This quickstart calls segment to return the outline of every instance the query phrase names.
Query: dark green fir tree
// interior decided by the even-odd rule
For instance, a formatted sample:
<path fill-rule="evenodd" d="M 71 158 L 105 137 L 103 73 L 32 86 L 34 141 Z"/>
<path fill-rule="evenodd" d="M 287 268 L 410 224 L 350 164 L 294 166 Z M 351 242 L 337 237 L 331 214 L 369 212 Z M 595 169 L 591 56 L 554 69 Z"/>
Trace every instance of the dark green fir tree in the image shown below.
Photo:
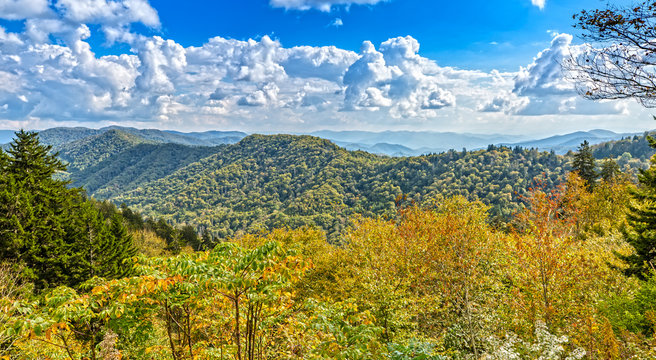
<path fill-rule="evenodd" d="M 587 140 L 579 146 L 578 151 L 574 155 L 572 163 L 573 168 L 586 183 L 589 189 L 593 187 L 598 175 L 595 169 L 596 165 L 594 156 Z"/>
<path fill-rule="evenodd" d="M 608 182 L 612 182 L 622 175 L 622 173 L 618 164 L 615 160 L 611 159 L 605 159 L 601 166 L 600 176 L 603 181 Z"/>
<path fill-rule="evenodd" d="M 82 189 L 68 188 L 69 182 L 58 180 L 56 174 L 67 169 L 52 151 L 51 147 L 40 144 L 37 133 L 20 130 L 6 153 L 0 153 L 0 262 L 10 262 L 23 269 L 25 277 L 33 282 L 37 291 L 60 285 L 76 286 L 94 276 L 117 277 L 124 273 L 123 259 L 134 255 L 134 249 L 129 236 L 122 234 L 117 238 L 115 229 L 106 222 L 94 203 L 84 198 Z"/>
<path fill-rule="evenodd" d="M 634 254 L 627 256 L 620 256 L 626 261 L 629 267 L 625 272 L 630 275 L 635 275 L 643 279 L 648 277 L 650 270 L 656 268 L 656 154 L 651 160 L 651 164 L 650 168 L 646 170 L 642 170 L 638 176 L 639 184 L 638 188 L 631 192 L 634 200 L 634 205 L 630 205 L 627 217 L 629 228 L 625 233 L 625 237 L 627 241 L 635 250 Z M 653 137 L 648 137 L 648 141 L 652 147 L 656 148 L 656 141 Z"/>

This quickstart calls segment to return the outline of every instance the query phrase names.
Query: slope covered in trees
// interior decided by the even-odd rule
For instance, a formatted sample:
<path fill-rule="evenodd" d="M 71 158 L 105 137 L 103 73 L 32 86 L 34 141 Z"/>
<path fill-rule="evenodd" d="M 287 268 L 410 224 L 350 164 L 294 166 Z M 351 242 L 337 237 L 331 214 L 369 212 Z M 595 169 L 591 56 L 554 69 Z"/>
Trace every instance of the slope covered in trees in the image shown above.
<path fill-rule="evenodd" d="M 621 140 L 608 142 L 592 146 L 593 154 L 596 159 L 611 158 L 616 159 L 620 162 L 622 166 L 638 161 L 644 164 L 648 165 L 649 159 L 656 153 L 656 149 L 651 147 L 647 138 L 648 134 L 646 133 L 640 136 L 636 135 L 637 136 L 628 137 Z"/>
<path fill-rule="evenodd" d="M 188 223 L 221 237 L 231 236 L 238 232 L 249 232 L 262 227 L 269 229 L 282 226 L 317 225 L 336 236 L 345 226 L 349 216 L 356 213 L 368 216 L 394 214 L 398 198 L 410 193 L 409 200 L 416 201 L 446 195 L 460 195 L 492 205 L 494 215 L 508 215 L 517 208 L 519 198 L 537 177 L 549 187 L 561 182 L 568 166 L 567 159 L 550 153 L 501 147 L 472 152 L 455 152 L 408 158 L 388 158 L 361 152 L 349 152 L 326 140 L 308 136 L 277 135 L 273 136 L 253 135 L 236 144 L 227 146 L 211 156 L 182 168 L 168 176 L 112 198 L 116 203 L 124 202 L 150 216 L 161 216 L 176 223 Z"/>
<path fill-rule="evenodd" d="M 308 136 L 277 135 L 273 136 L 253 135 L 236 144 L 211 147 L 152 142 L 118 130 L 112 130 L 61 146 L 62 156 L 71 163 L 70 178 L 76 186 L 83 186 L 90 195 L 135 207 L 148 216 L 162 217 L 175 224 L 189 224 L 201 233 L 207 230 L 215 236 L 224 237 L 261 228 L 270 229 L 281 226 L 319 225 L 334 237 L 343 230 L 350 216 L 356 213 L 368 216 L 393 214 L 396 208 L 398 198 L 407 201 L 420 201 L 441 196 L 462 195 L 471 200 L 480 200 L 491 206 L 492 219 L 506 218 L 521 206 L 521 197 L 530 186 L 539 183 L 552 188 L 563 180 L 565 172 L 570 169 L 574 154 L 562 156 L 535 150 L 490 146 L 484 151 L 452 151 L 422 156 L 393 158 L 343 149 L 326 140 Z M 596 158 L 611 156 L 623 170 L 646 168 L 644 137 L 635 137 L 590 147 Z M 596 172 L 601 172 L 603 163 L 598 162 Z"/>
<path fill-rule="evenodd" d="M 53 148 L 59 151 L 59 157 L 68 163 L 67 170 L 73 172 L 78 172 L 83 170 L 127 149 L 139 144 L 146 143 L 154 143 L 143 138 L 120 130 L 111 130 L 80 139 L 76 141 Z"/>
<path fill-rule="evenodd" d="M 332 246 L 317 229 L 281 230 L 232 238 L 207 251 L 175 256 L 143 256 L 133 259 L 133 275 L 112 280 L 97 279 L 87 288 L 58 287 L 36 298 L 21 288 L 20 277 L 0 266 L 0 279 L 20 279 L 0 284 L 0 355 L 19 358 L 104 359 L 108 358 L 153 359 L 359 359 L 363 360 L 558 359 L 650 359 L 655 357 L 653 316 L 655 279 L 652 275 L 643 281 L 625 276 L 616 254 L 631 253 L 621 236 L 629 184 L 600 182 L 590 192 L 583 180 L 573 174 L 552 192 L 537 188 L 527 193 L 526 208 L 516 214 L 508 229 L 491 227 L 485 204 L 456 197 L 399 207 L 392 217 L 356 217 L 342 244 Z"/>
<path fill-rule="evenodd" d="M 219 151 L 223 147 L 190 147 L 178 144 L 155 144 L 141 143 L 134 146 L 125 148 L 113 155 L 80 171 L 70 173 L 70 178 L 76 186 L 83 186 L 89 194 L 102 199 L 110 199 L 129 190 L 142 186 L 150 182 L 164 177 L 187 165 L 195 162 Z"/>

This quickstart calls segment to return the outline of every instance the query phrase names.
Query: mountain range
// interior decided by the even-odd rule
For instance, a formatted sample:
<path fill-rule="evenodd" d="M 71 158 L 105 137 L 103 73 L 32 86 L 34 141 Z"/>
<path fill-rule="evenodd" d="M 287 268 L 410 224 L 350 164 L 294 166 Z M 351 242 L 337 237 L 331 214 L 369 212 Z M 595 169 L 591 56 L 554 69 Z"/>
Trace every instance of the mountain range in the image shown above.
<path fill-rule="evenodd" d="M 238 132 L 183 133 L 170 131 L 111 127 L 100 129 L 72 128 L 54 128 L 40 132 L 41 141 L 51 145 L 68 165 L 68 172 L 62 175 L 72 181 L 72 185 L 85 188 L 89 195 L 119 204 L 124 203 L 148 216 L 160 217 L 174 224 L 189 224 L 220 237 L 284 226 L 296 227 L 304 225 L 319 226 L 335 239 L 349 223 L 349 218 L 357 214 L 366 216 L 383 215 L 393 216 L 401 198 L 408 195 L 408 201 L 429 202 L 442 196 L 459 195 L 490 205 L 493 217 L 508 217 L 521 206 L 521 197 L 537 178 L 545 186 L 552 187 L 561 182 L 570 168 L 570 157 L 539 150 L 550 146 L 575 147 L 584 139 L 594 143 L 606 138 L 625 138 L 592 146 L 596 156 L 615 158 L 623 168 L 644 167 L 653 152 L 644 136 L 629 136 L 598 130 L 548 138 L 515 146 L 487 146 L 479 150 L 450 150 L 417 156 L 388 156 L 374 153 L 400 155 L 414 150 L 406 146 L 377 141 L 400 141 L 404 137 L 418 146 L 427 145 L 431 134 L 401 133 L 325 133 L 321 135 L 347 140 L 375 142 L 366 146 L 369 151 L 350 151 L 358 145 L 306 135 L 249 135 Z"/>
<path fill-rule="evenodd" d="M 642 134 L 643 133 L 617 133 L 607 130 L 596 129 L 588 131 L 581 131 L 544 138 L 532 139 L 525 136 L 494 134 L 489 135 L 465 133 L 441 132 L 393 131 L 376 132 L 360 131 L 334 131 L 326 130 L 309 133 L 310 135 L 326 139 L 348 150 L 360 150 L 376 154 L 392 156 L 415 156 L 433 153 L 440 153 L 452 149 L 460 150 L 464 148 L 472 150 L 484 149 L 491 144 L 513 147 L 534 148 L 543 151 L 553 151 L 560 155 L 575 150 L 585 139 L 592 145 Z M 224 144 L 234 144 L 249 135 L 245 132 L 230 131 L 183 132 L 168 130 L 146 129 L 112 126 L 99 129 L 78 128 L 53 128 L 40 131 L 41 140 L 45 143 L 52 145 L 57 149 L 61 145 L 99 135 L 112 130 L 119 130 L 138 137 L 143 141 L 149 141 L 155 143 L 170 143 L 194 146 L 212 146 Z M 10 142 L 13 134 L 12 130 L 0 130 L 0 144 Z"/>

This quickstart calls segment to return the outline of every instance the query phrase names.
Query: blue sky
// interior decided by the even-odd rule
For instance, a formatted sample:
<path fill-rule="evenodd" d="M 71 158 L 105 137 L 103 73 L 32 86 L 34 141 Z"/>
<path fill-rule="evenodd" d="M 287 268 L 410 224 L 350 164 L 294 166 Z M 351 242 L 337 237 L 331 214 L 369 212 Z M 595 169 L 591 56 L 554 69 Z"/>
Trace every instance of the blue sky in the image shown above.
<path fill-rule="evenodd" d="M 70 126 L 98 127 L 112 124 L 184 130 L 234 129 L 255 132 L 302 132 L 323 129 L 346 130 L 392 130 L 396 129 L 544 135 L 597 128 L 621 131 L 642 131 L 654 127 L 648 111 L 631 101 L 596 103 L 579 98 L 558 64 L 567 56 L 585 51 L 572 24 L 573 13 L 605 6 L 600 0 L 501 0 L 497 1 L 377 0 L 244 0 L 234 1 L 106 0 L 0 0 L 0 128 Z M 630 1 L 614 1 L 613 5 L 628 5 Z"/>
<path fill-rule="evenodd" d="M 213 1 L 189 0 L 181 7 L 177 1 L 156 0 L 149 2 L 158 12 L 162 25 L 156 29 L 133 25 L 143 32 L 174 39 L 184 46 L 200 46 L 211 37 L 218 36 L 240 40 L 257 39 L 267 35 L 280 41 L 283 46 L 335 46 L 357 52 L 363 40 L 380 43 L 393 37 L 411 35 L 421 43 L 420 55 L 436 60 L 439 64 L 467 69 L 514 71 L 528 62 L 551 41 L 548 31 L 576 34 L 571 16 L 583 9 L 593 9 L 602 5 L 599 0 L 564 1 L 551 0 L 541 9 L 527 0 L 484 1 L 392 0 L 369 5 L 335 6 L 328 12 L 315 9 L 303 11 L 271 6 L 267 0 Z M 126 51 L 125 45 L 106 46 L 102 32 L 94 30 L 94 35 L 90 40 L 97 54 L 107 54 Z M 10 26 L 19 28 L 23 23 L 14 21 Z M 630 4 L 630 1 L 615 1 L 617 5 Z M 335 27 L 336 18 L 342 25 Z"/>
<path fill-rule="evenodd" d="M 572 15 L 583 9 L 594 9 L 603 4 L 598 0 L 549 0 L 543 10 L 532 4 L 530 0 L 481 0 L 459 1 L 429 0 L 394 0 L 371 5 L 336 6 L 329 12 L 316 10 L 304 11 L 272 7 L 267 0 L 211 1 L 188 0 L 182 8 L 176 1 L 156 0 L 150 3 L 158 10 L 162 23 L 162 33 L 185 45 L 201 46 L 208 38 L 218 35 L 243 40 L 267 35 L 280 40 L 285 47 L 302 45 L 321 46 L 332 45 L 357 52 L 363 40 L 369 40 L 376 44 L 393 37 L 411 35 L 421 43 L 420 54 L 435 60 L 442 65 L 473 69 L 514 71 L 521 65 L 525 65 L 552 40 L 547 31 L 574 33 Z M 337 27 L 329 25 L 340 18 L 344 25 Z M 617 4 L 630 3 L 617 0 Z"/>

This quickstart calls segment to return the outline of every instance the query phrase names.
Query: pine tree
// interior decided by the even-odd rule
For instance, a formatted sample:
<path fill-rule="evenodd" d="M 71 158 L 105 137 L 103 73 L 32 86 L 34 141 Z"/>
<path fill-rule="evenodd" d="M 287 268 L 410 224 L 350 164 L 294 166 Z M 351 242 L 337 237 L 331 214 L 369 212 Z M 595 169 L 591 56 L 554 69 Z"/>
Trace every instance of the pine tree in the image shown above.
<path fill-rule="evenodd" d="M 110 230 L 111 240 L 106 244 L 111 244 L 111 247 L 106 246 L 102 249 L 105 260 L 104 267 L 104 277 L 111 278 L 118 278 L 126 276 L 130 274 L 132 269 L 128 264 L 125 264 L 125 260 L 135 256 L 138 253 L 132 237 L 125 228 L 122 217 L 115 213 L 110 220 Z"/>
<path fill-rule="evenodd" d="M 573 158 L 572 165 L 573 169 L 578 172 L 579 176 L 585 181 L 589 189 L 593 187 L 598 175 L 595 170 L 595 159 L 590 148 L 588 141 L 586 139 L 579 147 L 577 153 L 575 153 Z"/>
<path fill-rule="evenodd" d="M 621 173 L 620 168 L 618 164 L 615 160 L 611 159 L 606 159 L 602 164 L 601 168 L 600 175 L 603 181 L 607 182 L 611 182 L 615 180 Z"/>
<path fill-rule="evenodd" d="M 34 281 L 37 288 L 44 288 L 54 284 L 67 283 L 70 273 L 65 269 L 72 260 L 69 247 L 72 233 L 71 209 L 79 204 L 79 190 L 67 189 L 67 182 L 54 179 L 53 175 L 65 169 L 63 163 L 56 158 L 56 154 L 50 154 L 51 146 L 40 145 L 37 133 L 20 130 L 11 144 L 0 184 L 0 224 L 0 243 L 3 259 L 11 259 L 16 263 L 26 264 L 26 275 Z"/>
<path fill-rule="evenodd" d="M 181 244 L 190 246 L 196 251 L 200 251 L 202 245 L 197 233 L 193 226 L 189 225 L 184 225 L 180 230 L 180 238 Z"/>
<path fill-rule="evenodd" d="M 23 266 L 25 276 L 34 282 L 36 290 L 62 285 L 76 286 L 94 276 L 114 278 L 121 276 L 127 272 L 122 260 L 135 254 L 135 249 L 132 240 L 120 222 L 120 217 L 114 212 L 118 220 L 108 224 L 93 202 L 84 198 L 82 189 L 68 188 L 69 183 L 55 178 L 56 173 L 67 168 L 51 151 L 51 147 L 40 144 L 37 133 L 19 131 L 7 154 L 0 152 L 0 261 L 8 261 Z"/>
<path fill-rule="evenodd" d="M 627 241 L 635 250 L 634 254 L 627 256 L 620 256 L 630 267 L 625 271 L 629 275 L 634 275 L 644 279 L 649 275 L 650 269 L 656 266 L 656 154 L 651 160 L 651 165 L 649 169 L 640 171 L 638 178 L 640 186 L 632 192 L 632 196 L 637 205 L 630 205 L 627 217 L 629 228 L 625 233 L 625 237 Z M 656 139 L 647 136 L 649 142 L 652 147 L 656 148 Z"/>

